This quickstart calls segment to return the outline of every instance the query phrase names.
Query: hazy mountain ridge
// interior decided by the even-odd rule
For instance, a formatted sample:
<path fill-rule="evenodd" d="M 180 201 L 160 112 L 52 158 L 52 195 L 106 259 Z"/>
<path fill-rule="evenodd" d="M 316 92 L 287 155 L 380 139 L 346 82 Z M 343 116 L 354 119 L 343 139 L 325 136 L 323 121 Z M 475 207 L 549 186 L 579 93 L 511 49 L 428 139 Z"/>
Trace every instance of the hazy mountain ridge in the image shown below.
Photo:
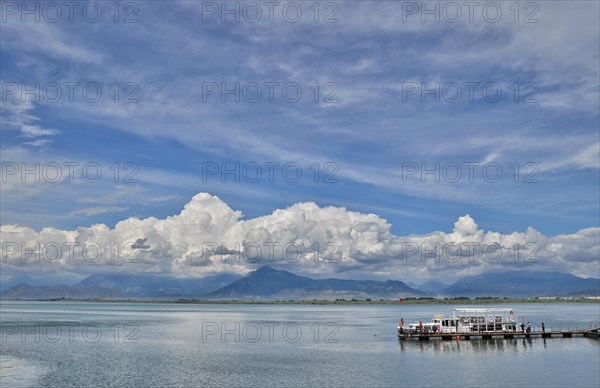
<path fill-rule="evenodd" d="M 55 285 L 33 286 L 21 283 L 1 292 L 0 295 L 4 298 L 28 300 L 26 299 L 48 299 L 65 298 L 90 299 L 105 298 L 105 299 L 122 298 L 126 296 L 117 290 L 104 287 L 100 287 L 79 285 L 65 285 L 61 284 Z"/>
<path fill-rule="evenodd" d="M 77 284 L 81 285 L 96 286 L 116 289 L 125 294 L 130 296 L 145 297 L 167 297 L 190 296 L 203 296 L 223 287 L 240 278 L 242 276 L 230 274 L 223 274 L 211 275 L 200 279 L 194 278 L 183 279 L 161 275 L 139 275 L 117 274 L 106 274 L 104 275 L 93 275 L 85 279 Z"/>
<path fill-rule="evenodd" d="M 8 289 L 20 284 L 25 284 L 31 286 L 38 286 L 47 285 L 38 279 L 32 278 L 28 276 L 19 276 L 15 277 L 5 280 L 3 280 L 0 285 L 0 291 Z"/>
<path fill-rule="evenodd" d="M 452 296 L 558 296 L 576 294 L 600 295 L 600 279 L 591 278 L 585 279 L 567 273 L 549 272 L 502 271 L 482 274 L 461 279 L 442 291 L 442 294 Z"/>
<path fill-rule="evenodd" d="M 232 274 L 225 274 L 211 275 L 201 279 L 193 278 L 184 279 L 161 275 L 145 274 L 98 274 L 92 275 L 73 285 L 45 285 L 20 283 L 11 287 L 4 287 L 4 280 L 0 294 L 1 298 L 20 299 L 89 298 L 169 298 L 202 297 L 242 277 Z"/>
<path fill-rule="evenodd" d="M 430 294 L 437 295 L 441 294 L 445 291 L 444 290 L 451 286 L 451 285 L 437 281 L 428 281 L 418 286 L 414 287 L 416 288 Z"/>
<path fill-rule="evenodd" d="M 355 297 L 395 298 L 399 295 L 414 296 L 426 296 L 424 292 L 410 287 L 400 281 L 389 280 L 385 281 L 375 281 L 345 280 L 332 278 L 324 279 L 314 279 L 298 275 L 285 271 L 279 271 L 267 266 L 252 272 L 247 276 L 211 294 L 213 298 L 225 299 L 238 298 L 248 299 L 257 298 L 289 298 L 293 299 L 308 298 L 321 298 L 325 299 Z"/>
<path fill-rule="evenodd" d="M 591 278 L 585 279 L 570 274 L 553 272 L 534 272 L 512 271 L 494 272 L 462 278 L 449 286 L 441 282 L 431 281 L 422 284 L 418 289 L 398 280 L 377 281 L 371 280 L 349 280 L 332 278 L 316 279 L 269 267 L 263 267 L 243 277 L 231 274 L 212 275 L 201 279 L 184 279 L 161 275 L 142 275 L 114 274 L 92 275 L 74 285 L 32 285 L 21 283 L 3 290 L 0 294 L 3 299 L 39 299 L 72 298 L 88 299 L 101 298 L 159 298 L 240 299 L 248 300 L 253 299 L 316 299 L 331 300 L 341 298 L 373 298 L 394 299 L 400 297 L 446 296 L 461 296 L 474 297 L 481 296 L 514 297 L 555 296 L 575 297 L 600 295 L 600 279 Z"/>

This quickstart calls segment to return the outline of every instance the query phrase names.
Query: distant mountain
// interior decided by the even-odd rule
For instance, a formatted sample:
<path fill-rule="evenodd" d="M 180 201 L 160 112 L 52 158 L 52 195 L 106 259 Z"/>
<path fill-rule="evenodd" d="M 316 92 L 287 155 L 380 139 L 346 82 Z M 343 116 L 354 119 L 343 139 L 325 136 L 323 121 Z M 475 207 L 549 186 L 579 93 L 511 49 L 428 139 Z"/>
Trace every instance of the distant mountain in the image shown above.
<path fill-rule="evenodd" d="M 220 299 L 252 299 L 256 298 L 273 299 L 309 299 L 313 298 L 320 299 L 351 298 L 395 298 L 399 296 L 424 296 L 424 292 L 412 288 L 400 281 L 372 281 L 344 280 L 331 278 L 327 279 L 314 279 L 298 275 L 285 271 L 276 270 L 267 266 L 252 272 L 247 276 L 232 283 L 214 292 L 209 296 Z"/>
<path fill-rule="evenodd" d="M 500 296 L 515 297 L 520 296 L 524 297 L 543 296 L 582 295 L 582 293 L 589 295 L 600 295 L 600 279 L 589 278 L 585 279 L 569 274 L 553 272 L 511 271 L 485 273 L 481 275 L 466 277 L 457 281 L 449 287 L 442 291 L 442 294 L 453 296 Z"/>
<path fill-rule="evenodd" d="M 71 285 L 77 283 L 78 280 L 71 277 L 54 277 L 50 278 L 46 277 L 32 277 L 24 275 L 20 275 L 5 279 L 0 281 L 0 291 L 6 290 L 15 286 L 22 283 L 32 286 L 42 286 L 56 284 L 62 284 Z"/>
<path fill-rule="evenodd" d="M 22 283 L 34 286 L 44 285 L 44 283 L 37 279 L 32 278 L 28 276 L 20 276 L 0 281 L 0 291 L 6 290 L 15 286 Z"/>
<path fill-rule="evenodd" d="M 527 297 L 542 296 L 600 296 L 600 279 L 583 279 L 570 274 L 551 272 L 538 272 L 508 271 L 488 273 L 476 276 L 466 277 L 441 290 L 445 285 L 439 282 L 431 281 L 420 285 L 421 290 L 409 286 L 401 281 L 344 280 L 332 278 L 324 279 L 315 279 L 268 267 L 263 267 L 243 277 L 230 274 L 213 275 L 200 279 L 184 279 L 161 275 L 138 275 L 114 274 L 92 275 L 74 285 L 17 284 L 0 292 L 0 297 L 6 299 L 39 299 L 72 298 L 88 299 L 101 298 L 160 298 L 169 299 L 180 298 L 225 299 L 327 299 L 376 298 L 419 297 L 431 295 L 464 296 L 472 297 L 483 296 Z"/>
<path fill-rule="evenodd" d="M 416 288 L 425 292 L 429 294 L 436 295 L 443 293 L 443 291 L 449 287 L 451 285 L 436 281 L 428 281 L 416 287 Z"/>
<path fill-rule="evenodd" d="M 189 278 L 185 279 L 159 275 L 147 275 L 143 274 L 139 275 L 117 274 L 104 274 L 100 275 L 93 275 L 81 281 L 78 285 L 102 287 L 110 288 L 116 290 L 125 295 L 133 297 L 172 297 L 195 296 L 203 296 L 212 292 L 241 278 L 239 275 L 225 274 L 211 275 L 200 279 L 196 278 Z"/>
<path fill-rule="evenodd" d="M 39 299 L 72 298 L 89 299 L 104 298 L 200 298 L 242 277 L 238 275 L 226 274 L 213 275 L 203 278 L 183 279 L 159 275 L 102 274 L 89 276 L 75 285 L 45 285 L 20 283 L 0 292 L 0 297 L 8 299 Z"/>
<path fill-rule="evenodd" d="M 113 289 L 102 287 L 75 285 L 58 285 L 32 286 L 22 283 L 1 292 L 0 297 L 7 299 L 44 299 L 67 298 L 87 299 L 102 298 L 106 299 L 117 298 L 122 298 L 124 295 Z"/>

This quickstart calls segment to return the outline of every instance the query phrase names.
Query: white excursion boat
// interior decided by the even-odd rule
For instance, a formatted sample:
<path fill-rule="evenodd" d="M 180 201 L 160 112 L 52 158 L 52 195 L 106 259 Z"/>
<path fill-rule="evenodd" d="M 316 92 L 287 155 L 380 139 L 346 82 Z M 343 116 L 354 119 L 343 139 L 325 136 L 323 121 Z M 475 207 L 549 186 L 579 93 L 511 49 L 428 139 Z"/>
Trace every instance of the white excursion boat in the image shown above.
<path fill-rule="evenodd" d="M 398 326 L 398 334 L 400 338 L 408 338 L 425 334 L 428 335 L 439 335 L 439 336 L 456 334 L 471 335 L 481 335 L 493 333 L 517 333 L 517 323 L 515 310 L 510 308 L 453 308 L 452 317 L 446 317 L 443 315 L 434 315 L 433 319 L 429 322 L 411 323 L 405 326 L 403 318 Z M 524 332 L 524 324 L 521 328 Z"/>

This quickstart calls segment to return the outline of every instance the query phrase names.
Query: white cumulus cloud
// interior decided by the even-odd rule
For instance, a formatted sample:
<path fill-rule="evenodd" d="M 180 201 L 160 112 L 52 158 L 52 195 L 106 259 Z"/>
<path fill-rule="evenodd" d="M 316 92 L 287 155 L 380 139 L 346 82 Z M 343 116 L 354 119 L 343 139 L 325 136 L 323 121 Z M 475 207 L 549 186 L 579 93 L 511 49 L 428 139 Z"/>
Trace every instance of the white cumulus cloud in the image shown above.
<path fill-rule="evenodd" d="M 583 229 L 571 234 L 547 236 L 530 227 L 525 231 L 506 234 L 482 230 L 470 215 L 458 217 L 451 232 L 436 231 L 426 234 L 400 236 L 391 232 L 392 225 L 378 215 L 355 212 L 342 207 L 321 207 L 312 202 L 298 203 L 284 209 L 278 209 L 267 215 L 245 220 L 242 214 L 217 197 L 206 193 L 199 193 L 188 202 L 180 213 L 163 219 L 151 217 L 145 219 L 129 218 L 117 223 L 113 229 L 101 223 L 68 231 L 49 227 L 38 230 L 16 225 L 1 225 L 2 265 L 4 275 L 20 271 L 86 275 L 99 272 L 158 272 L 186 276 L 202 276 L 209 273 L 234 272 L 242 274 L 264 265 L 272 265 L 295 272 L 321 276 L 365 278 L 390 278 L 406 280 L 421 280 L 435 278 L 454 278 L 495 269 L 521 269 L 570 272 L 580 276 L 599 277 L 600 248 L 598 227 Z"/>

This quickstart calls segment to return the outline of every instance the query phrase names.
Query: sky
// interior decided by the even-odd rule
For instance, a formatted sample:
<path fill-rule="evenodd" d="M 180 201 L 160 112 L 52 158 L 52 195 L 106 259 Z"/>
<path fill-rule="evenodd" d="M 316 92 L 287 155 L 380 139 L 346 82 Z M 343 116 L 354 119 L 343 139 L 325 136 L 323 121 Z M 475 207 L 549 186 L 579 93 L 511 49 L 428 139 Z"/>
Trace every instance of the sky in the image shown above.
<path fill-rule="evenodd" d="M 600 278 L 600 7 L 596 1 L 481 2 L 470 8 L 462 2 L 341 1 L 279 2 L 125 1 L 121 2 L 78 2 L 70 8 L 61 2 L 3 2 L 0 17 L 1 147 L 2 174 L 0 210 L 3 279 L 23 274 L 78 278 L 100 272 L 148 272 L 197 277 L 220 272 L 244 273 L 266 264 L 313 276 L 410 280 L 451 279 L 498 269 L 552 270 Z M 275 248 L 271 261 L 234 257 L 256 246 Z M 442 249 L 462 244 L 481 244 L 451 260 Z M 84 257 L 86 243 L 103 248 L 97 260 Z M 484 250 L 493 245 L 505 254 L 498 260 L 489 259 Z M 424 244 L 441 244 L 433 258 L 423 257 Z M 287 244 L 302 251 L 296 259 L 282 250 Z M 531 258 L 514 261 L 515 244 Z M 54 260 L 48 250 L 56 246 L 62 250 Z M 108 253 L 119 249 L 117 260 Z"/>

